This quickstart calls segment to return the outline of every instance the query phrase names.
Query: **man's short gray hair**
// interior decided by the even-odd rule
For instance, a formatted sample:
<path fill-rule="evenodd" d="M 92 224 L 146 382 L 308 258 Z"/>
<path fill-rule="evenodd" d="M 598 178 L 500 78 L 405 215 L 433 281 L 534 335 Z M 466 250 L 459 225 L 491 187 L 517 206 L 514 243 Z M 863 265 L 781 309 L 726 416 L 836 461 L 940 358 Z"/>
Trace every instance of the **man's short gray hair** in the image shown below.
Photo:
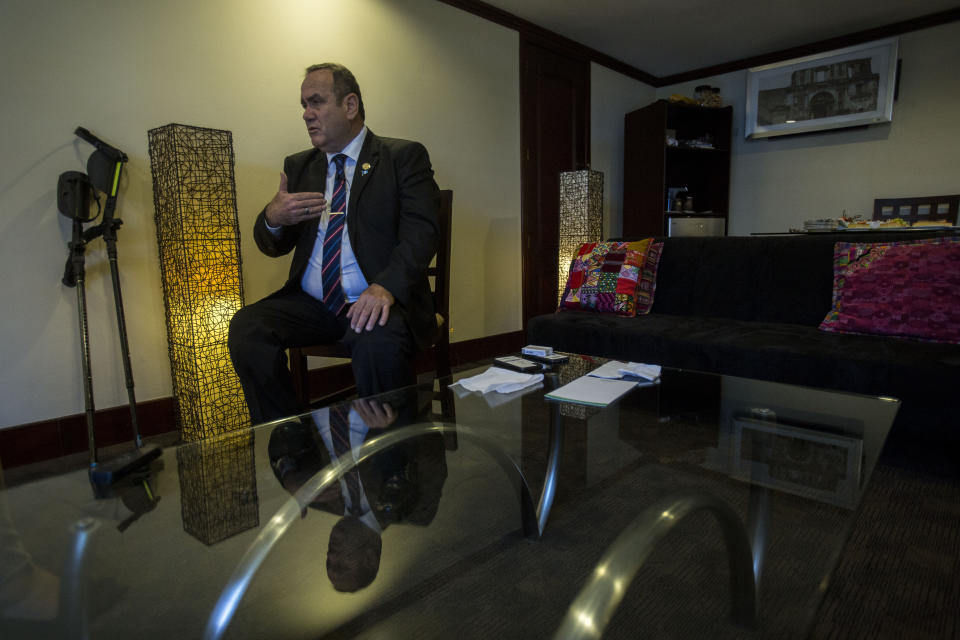
<path fill-rule="evenodd" d="M 342 104 L 343 99 L 349 94 L 353 93 L 357 95 L 359 104 L 359 115 L 361 120 L 365 120 L 365 111 L 360 89 L 355 77 L 351 71 L 341 64 L 333 63 L 328 63 L 330 62 L 311 65 L 306 69 L 305 76 L 316 71 L 328 70 L 332 73 L 333 81 L 334 95 L 336 96 L 338 105 Z"/>

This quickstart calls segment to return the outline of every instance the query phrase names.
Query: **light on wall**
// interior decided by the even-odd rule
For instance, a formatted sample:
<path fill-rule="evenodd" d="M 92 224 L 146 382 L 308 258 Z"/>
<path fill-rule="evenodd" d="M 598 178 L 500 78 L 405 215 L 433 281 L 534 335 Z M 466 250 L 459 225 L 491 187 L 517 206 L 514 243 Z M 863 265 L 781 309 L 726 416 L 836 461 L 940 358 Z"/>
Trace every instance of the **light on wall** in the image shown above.
<path fill-rule="evenodd" d="M 229 356 L 227 341 L 230 318 L 243 306 L 240 246 L 235 190 L 232 134 L 227 131 L 171 124 L 148 131 L 158 245 L 164 296 L 168 342 L 174 394 L 181 437 L 188 441 L 225 433 L 249 425 L 249 419 L 240 384 Z"/>
<path fill-rule="evenodd" d="M 588 242 L 599 242 L 602 238 L 603 196 L 603 175 L 600 171 L 587 170 L 560 172 L 559 217 L 558 284 L 558 302 L 563 293 L 571 262 L 581 244 Z"/>

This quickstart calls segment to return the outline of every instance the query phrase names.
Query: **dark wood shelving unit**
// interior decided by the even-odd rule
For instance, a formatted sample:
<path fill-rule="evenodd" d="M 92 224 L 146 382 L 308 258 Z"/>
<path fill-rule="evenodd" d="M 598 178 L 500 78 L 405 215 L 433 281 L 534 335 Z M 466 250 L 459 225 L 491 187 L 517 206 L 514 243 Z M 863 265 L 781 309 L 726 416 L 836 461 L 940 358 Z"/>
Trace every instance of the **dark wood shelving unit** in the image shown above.
<path fill-rule="evenodd" d="M 660 236 L 667 235 L 669 216 L 722 217 L 725 229 L 728 218 L 732 107 L 703 107 L 660 100 L 625 116 L 623 237 Z M 667 189 L 685 187 L 693 198 L 693 212 L 670 211 L 667 195 Z M 711 148 L 690 146 L 698 141 L 710 140 Z M 668 131 L 673 132 L 677 145 L 668 144 Z"/>

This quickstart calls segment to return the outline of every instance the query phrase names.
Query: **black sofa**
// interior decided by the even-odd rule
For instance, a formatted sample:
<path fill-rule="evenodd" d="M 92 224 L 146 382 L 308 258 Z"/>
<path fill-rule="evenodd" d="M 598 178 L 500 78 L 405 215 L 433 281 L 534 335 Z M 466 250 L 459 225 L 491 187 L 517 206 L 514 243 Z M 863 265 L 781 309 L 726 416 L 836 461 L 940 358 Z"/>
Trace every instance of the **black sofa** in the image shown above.
<path fill-rule="evenodd" d="M 930 237 L 936 232 L 905 231 L 738 237 L 666 237 L 657 275 L 654 304 L 649 315 L 626 317 L 582 311 L 563 311 L 531 318 L 527 331 L 529 343 L 547 345 L 562 351 L 657 364 L 665 366 L 874 395 L 893 396 L 903 401 L 890 438 L 910 446 L 959 448 L 960 346 L 889 337 L 832 333 L 817 330 L 832 304 L 834 242 L 838 240 L 868 242 Z"/>

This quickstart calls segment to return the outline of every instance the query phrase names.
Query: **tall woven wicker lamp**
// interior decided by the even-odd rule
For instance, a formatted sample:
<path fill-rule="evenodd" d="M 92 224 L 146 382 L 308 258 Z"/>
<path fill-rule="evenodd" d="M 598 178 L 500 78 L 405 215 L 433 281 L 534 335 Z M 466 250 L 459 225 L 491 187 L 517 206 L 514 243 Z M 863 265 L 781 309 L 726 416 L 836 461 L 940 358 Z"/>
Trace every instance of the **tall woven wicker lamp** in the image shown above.
<path fill-rule="evenodd" d="M 149 152 L 152 172 L 156 227 L 165 305 L 168 343 L 174 393 L 181 436 L 186 442 L 224 433 L 249 425 L 249 419 L 240 384 L 232 366 L 227 345 L 229 322 L 235 312 L 243 306 L 240 245 L 234 178 L 234 158 L 231 132 L 176 124 L 169 124 L 149 131 Z"/>
<path fill-rule="evenodd" d="M 558 302 L 563 293 L 571 262 L 581 244 L 588 242 L 596 242 L 602 240 L 603 194 L 603 173 L 587 169 L 560 173 L 559 216 L 558 285 Z"/>

